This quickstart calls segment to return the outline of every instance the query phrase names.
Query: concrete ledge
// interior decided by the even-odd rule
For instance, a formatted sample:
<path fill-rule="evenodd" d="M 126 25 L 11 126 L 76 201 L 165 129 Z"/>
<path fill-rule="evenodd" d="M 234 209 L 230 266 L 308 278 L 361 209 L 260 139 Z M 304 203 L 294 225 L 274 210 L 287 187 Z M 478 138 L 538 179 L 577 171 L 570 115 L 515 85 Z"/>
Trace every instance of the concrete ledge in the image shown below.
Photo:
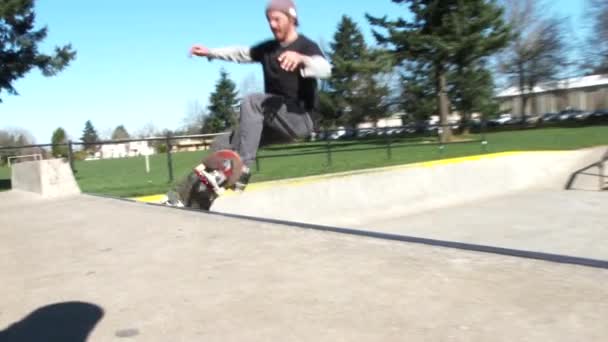
<path fill-rule="evenodd" d="M 592 160 L 596 162 L 605 148 L 563 152 L 514 152 L 453 159 L 330 176 L 308 178 L 275 183 L 267 187 L 261 187 L 238 196 L 222 196 L 214 203 L 213 211 L 328 225 L 352 226 L 384 219 L 448 207 L 535 189 L 562 190 L 573 172 Z"/>
<path fill-rule="evenodd" d="M 11 181 L 13 190 L 24 191 L 37 194 L 44 198 L 54 198 L 75 195 L 81 192 L 68 163 L 61 159 L 50 159 L 52 160 L 32 161 L 15 164 L 12 167 Z"/>

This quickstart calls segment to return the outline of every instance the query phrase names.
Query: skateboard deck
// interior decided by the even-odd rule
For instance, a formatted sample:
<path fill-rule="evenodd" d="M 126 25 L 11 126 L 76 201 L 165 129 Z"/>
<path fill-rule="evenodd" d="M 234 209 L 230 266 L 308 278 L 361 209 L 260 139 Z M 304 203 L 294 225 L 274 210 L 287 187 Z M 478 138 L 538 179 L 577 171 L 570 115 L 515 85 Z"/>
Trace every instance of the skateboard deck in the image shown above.
<path fill-rule="evenodd" d="M 164 204 L 171 206 L 191 208 L 203 210 L 209 210 L 214 201 L 228 189 L 233 189 L 241 175 L 243 167 L 242 161 L 238 153 L 230 150 L 220 150 L 209 155 L 201 161 L 199 165 L 195 166 L 190 174 L 185 179 L 180 182 L 167 194 L 167 198 Z"/>

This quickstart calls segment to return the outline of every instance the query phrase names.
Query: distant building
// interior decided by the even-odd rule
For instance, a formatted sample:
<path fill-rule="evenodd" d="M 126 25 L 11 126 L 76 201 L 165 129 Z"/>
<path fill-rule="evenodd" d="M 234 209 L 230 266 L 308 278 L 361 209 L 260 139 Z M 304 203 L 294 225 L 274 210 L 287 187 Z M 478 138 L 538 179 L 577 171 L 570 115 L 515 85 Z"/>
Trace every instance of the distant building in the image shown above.
<path fill-rule="evenodd" d="M 539 84 L 535 88 L 528 92 L 529 96 L 525 111 L 527 115 L 535 115 L 547 113 L 553 113 L 568 109 L 576 109 L 588 111 L 592 111 L 600 109 L 608 109 L 608 74 L 606 75 L 594 75 L 583 77 L 567 79 Z M 521 116 L 521 93 L 518 87 L 511 87 L 499 93 L 496 98 L 501 102 L 501 111 L 510 113 L 515 116 Z"/>
<path fill-rule="evenodd" d="M 386 118 L 379 119 L 376 124 L 378 128 L 389 127 L 398 127 L 403 125 L 403 116 L 406 114 L 402 112 L 398 112 Z M 373 128 L 375 123 L 370 121 L 365 121 L 365 122 L 358 124 L 356 128 L 362 129 L 369 128 Z"/>
<path fill-rule="evenodd" d="M 140 141 L 136 142 L 122 143 L 113 144 L 109 144 L 101 145 L 100 149 L 95 154 L 95 158 L 104 159 L 108 159 L 143 156 L 146 155 L 151 155 L 155 153 L 155 149 L 149 146 L 148 142 L 144 141 Z"/>
<path fill-rule="evenodd" d="M 191 152 L 205 150 L 209 149 L 212 143 L 212 139 L 197 139 L 192 138 L 188 139 L 181 139 L 176 142 L 172 145 L 172 151 L 177 152 Z"/>

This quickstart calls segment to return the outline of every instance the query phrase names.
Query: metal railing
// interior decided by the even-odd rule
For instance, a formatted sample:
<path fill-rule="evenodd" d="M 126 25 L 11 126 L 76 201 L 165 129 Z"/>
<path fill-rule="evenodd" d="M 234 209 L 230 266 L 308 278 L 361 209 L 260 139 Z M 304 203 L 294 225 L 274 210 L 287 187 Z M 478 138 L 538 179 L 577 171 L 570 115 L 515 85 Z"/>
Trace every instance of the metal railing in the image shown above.
<path fill-rule="evenodd" d="M 259 173 L 263 160 L 313 155 L 325 155 L 324 159 L 327 166 L 332 166 L 336 154 L 351 152 L 378 150 L 384 150 L 387 159 L 391 160 L 396 149 L 419 147 L 423 146 L 436 148 L 441 159 L 448 145 L 467 144 L 480 144 L 481 152 L 487 152 L 487 142 L 483 123 L 478 127 L 479 139 L 463 141 L 445 142 L 441 139 L 441 130 L 447 126 L 454 127 L 454 125 L 439 125 L 411 126 L 413 125 L 354 129 L 341 129 L 323 130 L 314 132 L 315 140 L 303 143 L 267 147 L 258 154 L 255 161 L 256 169 Z M 200 140 L 198 146 L 204 150 L 211 148 L 213 138 L 230 133 L 218 133 L 216 134 L 176 135 L 169 135 L 158 137 L 98 141 L 93 143 L 76 142 L 71 140 L 61 144 L 36 144 L 20 146 L 0 146 L 0 156 L 8 151 L 21 151 L 31 149 L 37 149 L 49 154 L 45 149 L 51 149 L 55 147 L 66 147 L 66 157 L 74 173 L 78 172 L 75 164 L 77 147 L 97 146 L 138 142 L 158 143 L 164 146 L 168 178 L 168 182 L 173 182 L 175 177 L 173 155 L 180 145 L 175 142 L 186 139 Z M 410 138 L 428 138 L 424 143 L 412 143 Z M 284 153 L 272 153 L 273 150 L 287 151 Z M 336 137 L 343 133 L 347 133 L 342 136 Z"/>
<path fill-rule="evenodd" d="M 169 182 L 174 182 L 174 169 L 172 156 L 173 152 L 174 142 L 178 140 L 189 139 L 202 139 L 202 146 L 208 148 L 212 145 L 207 140 L 227 133 L 218 133 L 216 134 L 179 135 L 169 135 L 162 137 L 137 138 L 129 139 L 109 140 L 97 141 L 93 143 L 75 142 L 70 140 L 66 143 L 54 144 L 37 144 L 18 146 L 0 146 L 0 154 L 4 151 L 10 151 L 32 149 L 38 149 L 58 147 L 67 147 L 67 156 L 65 156 L 68 161 L 73 172 L 78 173 L 74 163 L 76 159 L 74 151 L 74 146 L 97 146 L 119 144 L 123 144 L 135 142 L 159 142 L 164 143 L 167 160 L 167 166 Z"/>
<path fill-rule="evenodd" d="M 443 125 L 437 124 L 420 127 L 414 132 L 413 126 L 395 126 L 357 129 L 351 129 L 355 137 L 348 137 L 348 134 L 344 140 L 329 138 L 335 133 L 345 132 L 349 130 L 323 130 L 314 133 L 323 137 L 319 146 L 323 146 L 317 151 L 299 152 L 267 155 L 259 153 L 256 157 L 256 171 L 260 172 L 260 166 L 261 160 L 268 159 L 293 157 L 325 154 L 325 158 L 327 166 L 332 166 L 334 155 L 338 153 L 354 152 L 376 150 L 385 150 L 386 158 L 390 161 L 393 157 L 393 150 L 401 148 L 408 148 L 425 146 L 428 147 L 436 147 L 441 159 L 443 156 L 447 145 L 471 144 L 480 143 L 482 153 L 486 153 L 488 144 L 486 137 L 484 123 L 479 126 L 480 139 L 462 141 L 444 142 L 441 136 L 441 130 L 447 127 L 454 128 L 454 124 Z M 437 138 L 437 142 L 415 143 L 398 143 L 400 139 L 409 137 L 422 136 Z M 370 144 L 374 143 L 378 145 L 374 147 L 362 147 L 344 148 L 344 146 L 357 146 L 366 143 Z M 372 136 L 372 138 L 357 138 L 358 132 L 366 132 L 367 136 Z M 390 131 L 411 130 L 405 134 L 391 134 Z M 310 148 L 310 144 L 300 145 L 302 149 Z M 290 150 L 298 150 L 297 145 Z M 347 141 L 345 144 L 338 141 Z"/>
<path fill-rule="evenodd" d="M 604 191 L 608 190 L 608 177 L 606 164 L 608 164 L 608 150 L 601 156 L 600 160 L 577 171 L 572 174 L 568 181 L 566 186 L 566 190 L 571 190 L 575 181 L 577 177 L 581 175 L 592 176 L 598 176 L 598 191 Z M 587 173 L 587 171 L 594 168 L 598 168 L 598 174 Z"/>

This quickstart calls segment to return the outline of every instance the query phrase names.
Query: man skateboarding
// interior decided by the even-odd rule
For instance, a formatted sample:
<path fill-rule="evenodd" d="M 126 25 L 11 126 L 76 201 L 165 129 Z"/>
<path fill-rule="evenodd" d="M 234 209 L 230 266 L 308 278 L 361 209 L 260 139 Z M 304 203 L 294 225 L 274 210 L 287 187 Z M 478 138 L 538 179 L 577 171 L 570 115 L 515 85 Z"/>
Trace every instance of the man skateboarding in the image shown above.
<path fill-rule="evenodd" d="M 328 78 L 331 73 L 331 66 L 324 56 L 318 45 L 297 31 L 299 20 L 295 4 L 292 0 L 271 0 L 266 7 L 266 16 L 274 38 L 251 47 L 208 48 L 202 45 L 194 44 L 190 51 L 191 55 L 240 63 L 260 63 L 263 69 L 265 93 L 247 95 L 241 102 L 239 124 L 230 135 L 219 136 L 214 142 L 213 151 L 229 149 L 237 152 L 242 159 L 243 167 L 240 177 L 234 187 L 240 190 L 244 189 L 250 179 L 250 167 L 255 160 L 257 151 L 261 142 L 266 143 L 281 141 L 288 141 L 309 136 L 314 128 L 311 113 L 315 109 L 317 94 L 317 78 Z"/>

